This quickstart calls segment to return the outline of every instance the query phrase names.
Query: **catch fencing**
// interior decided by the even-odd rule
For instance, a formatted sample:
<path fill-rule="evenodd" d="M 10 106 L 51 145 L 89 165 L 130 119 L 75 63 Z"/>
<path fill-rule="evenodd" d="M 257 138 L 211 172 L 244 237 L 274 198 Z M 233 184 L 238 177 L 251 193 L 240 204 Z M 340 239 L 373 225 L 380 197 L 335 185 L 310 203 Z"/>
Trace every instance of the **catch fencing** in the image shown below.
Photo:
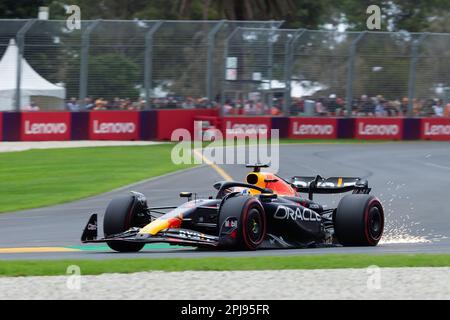
<path fill-rule="evenodd" d="M 28 88 L 23 87 L 27 75 L 23 70 L 23 61 L 30 65 L 39 75 L 52 84 L 65 88 L 65 101 L 73 97 L 82 108 L 90 105 L 95 106 L 96 100 L 106 101 L 103 109 L 136 109 L 212 107 L 221 106 L 224 113 L 256 115 L 261 114 L 277 114 L 274 109 L 286 115 L 317 115 L 317 101 L 329 108 L 323 115 L 364 115 L 364 110 L 360 110 L 361 99 L 386 101 L 386 109 L 394 110 L 393 115 L 425 116 L 433 114 L 434 99 L 441 99 L 444 106 L 450 99 L 450 35 L 429 33 L 343 32 L 322 30 L 282 29 L 282 21 L 145 21 L 141 20 L 125 21 L 94 20 L 81 22 L 81 29 L 69 30 L 65 21 L 29 20 L 0 20 L 0 57 L 4 54 L 9 46 L 16 45 L 18 54 L 15 71 L 15 79 L 0 80 L 0 99 L 2 94 L 2 83 L 14 81 L 14 99 L 11 105 L 0 105 L 0 110 L 22 110 L 25 102 L 21 100 Z M 39 109 L 48 109 L 44 99 Z M 331 113 L 330 100 L 334 105 Z"/>

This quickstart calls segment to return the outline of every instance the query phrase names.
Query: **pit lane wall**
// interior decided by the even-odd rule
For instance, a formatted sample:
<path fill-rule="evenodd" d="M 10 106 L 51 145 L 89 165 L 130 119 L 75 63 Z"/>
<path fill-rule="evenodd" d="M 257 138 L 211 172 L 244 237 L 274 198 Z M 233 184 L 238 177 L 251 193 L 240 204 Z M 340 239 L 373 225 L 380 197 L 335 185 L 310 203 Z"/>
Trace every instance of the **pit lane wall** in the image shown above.
<path fill-rule="evenodd" d="M 193 109 L 185 110 L 174 109 L 168 110 L 133 111 L 99 111 L 71 113 L 67 112 L 6 112 L 0 113 L 0 141 L 50 141 L 85 140 L 170 140 L 172 133 L 175 129 L 184 129 L 194 137 L 202 136 L 202 132 L 197 132 L 194 126 L 194 121 L 202 121 L 202 130 L 215 129 L 224 133 L 228 131 L 239 132 L 244 136 L 249 132 L 278 129 L 280 138 L 303 139 L 327 139 L 402 140 L 443 140 L 450 141 L 450 118 L 381 118 L 375 117 L 345 118 L 243 116 L 233 116 L 219 117 L 217 110 L 209 109 Z"/>

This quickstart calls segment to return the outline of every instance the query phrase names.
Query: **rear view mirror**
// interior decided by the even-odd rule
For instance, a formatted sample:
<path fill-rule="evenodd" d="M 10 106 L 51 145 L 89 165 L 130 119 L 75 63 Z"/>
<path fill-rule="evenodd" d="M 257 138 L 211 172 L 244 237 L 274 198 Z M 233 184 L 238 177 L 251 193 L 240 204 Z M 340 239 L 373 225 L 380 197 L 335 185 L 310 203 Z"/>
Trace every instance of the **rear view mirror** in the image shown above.
<path fill-rule="evenodd" d="M 260 199 L 263 200 L 276 199 L 278 197 L 277 194 L 273 193 L 261 193 L 260 195 Z"/>
<path fill-rule="evenodd" d="M 192 196 L 192 192 L 180 192 L 180 197 L 185 198 L 191 198 Z"/>

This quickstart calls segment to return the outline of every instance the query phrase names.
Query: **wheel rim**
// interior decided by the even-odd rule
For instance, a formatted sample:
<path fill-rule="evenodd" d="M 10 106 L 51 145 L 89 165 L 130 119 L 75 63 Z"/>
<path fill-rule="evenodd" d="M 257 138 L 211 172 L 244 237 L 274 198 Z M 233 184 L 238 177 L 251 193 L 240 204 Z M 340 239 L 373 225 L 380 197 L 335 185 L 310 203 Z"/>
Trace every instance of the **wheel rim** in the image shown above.
<path fill-rule="evenodd" d="M 381 213 L 378 207 L 374 206 L 369 210 L 368 229 L 370 235 L 372 239 L 377 240 L 380 238 L 383 231 L 383 222 Z"/>
<path fill-rule="evenodd" d="M 250 241 L 254 244 L 260 243 L 263 232 L 263 230 L 261 214 L 258 209 L 254 208 L 249 211 L 248 218 L 246 228 L 248 232 L 247 233 Z"/>

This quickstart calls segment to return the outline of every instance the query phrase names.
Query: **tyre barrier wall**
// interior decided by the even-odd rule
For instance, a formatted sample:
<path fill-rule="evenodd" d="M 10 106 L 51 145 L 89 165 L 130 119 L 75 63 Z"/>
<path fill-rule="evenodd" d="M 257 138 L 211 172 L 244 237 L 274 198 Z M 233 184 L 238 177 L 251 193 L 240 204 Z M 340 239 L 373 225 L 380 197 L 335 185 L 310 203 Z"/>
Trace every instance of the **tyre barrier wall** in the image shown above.
<path fill-rule="evenodd" d="M 175 129 L 186 129 L 194 138 L 194 120 L 208 121 L 210 126 L 217 126 L 224 134 L 226 129 L 241 133 L 244 137 L 247 133 L 262 130 L 279 129 L 279 138 L 306 139 L 353 139 L 406 140 L 445 140 L 450 141 L 450 118 L 338 118 L 233 116 L 219 117 L 216 109 L 197 109 L 181 110 L 173 109 L 171 110 L 131 111 L 117 111 L 67 112 L 0 112 L 0 141 L 54 141 L 77 140 L 170 140 L 172 133 Z"/>

